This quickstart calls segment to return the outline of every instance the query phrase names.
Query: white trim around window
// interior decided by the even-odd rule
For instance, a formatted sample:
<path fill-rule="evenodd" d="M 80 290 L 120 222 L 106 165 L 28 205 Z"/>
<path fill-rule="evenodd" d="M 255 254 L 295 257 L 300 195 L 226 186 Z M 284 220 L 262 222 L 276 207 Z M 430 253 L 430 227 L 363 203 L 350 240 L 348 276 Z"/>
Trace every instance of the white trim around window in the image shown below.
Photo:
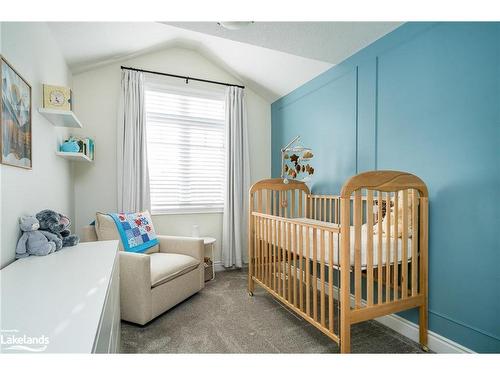
<path fill-rule="evenodd" d="M 168 214 L 223 212 L 223 199 L 225 179 L 225 110 L 224 91 L 217 88 L 212 90 L 195 87 L 172 85 L 157 79 L 146 79 L 145 91 L 146 122 L 151 198 L 151 210 L 153 215 Z"/>

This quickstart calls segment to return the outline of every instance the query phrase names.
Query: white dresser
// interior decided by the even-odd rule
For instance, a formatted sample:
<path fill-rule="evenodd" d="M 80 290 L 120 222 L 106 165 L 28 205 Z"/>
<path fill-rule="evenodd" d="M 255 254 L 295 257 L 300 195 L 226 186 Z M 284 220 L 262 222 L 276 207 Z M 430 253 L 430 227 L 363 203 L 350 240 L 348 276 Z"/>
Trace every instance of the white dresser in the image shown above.
<path fill-rule="evenodd" d="M 1 309 L 0 323 L 1 335 L 0 349 L 1 353 L 36 352 L 63 353 L 115 353 L 119 351 L 120 337 L 119 276 L 118 241 L 85 242 L 73 247 L 64 248 L 60 251 L 43 257 L 33 256 L 15 261 L 0 271 Z"/>

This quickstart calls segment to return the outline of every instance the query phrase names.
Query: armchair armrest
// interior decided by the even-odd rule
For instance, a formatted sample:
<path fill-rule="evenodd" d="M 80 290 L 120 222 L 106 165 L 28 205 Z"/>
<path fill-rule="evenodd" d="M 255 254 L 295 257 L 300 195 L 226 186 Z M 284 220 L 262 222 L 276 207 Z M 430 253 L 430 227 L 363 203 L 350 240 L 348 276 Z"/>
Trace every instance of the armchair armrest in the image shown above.
<path fill-rule="evenodd" d="M 122 319 L 139 323 L 144 324 L 150 320 L 152 313 L 150 256 L 146 254 L 121 251 L 119 252 L 120 270 L 120 301 L 121 305 Z"/>
<path fill-rule="evenodd" d="M 93 225 L 88 225 L 83 227 L 82 232 L 81 242 L 91 242 L 98 241 L 97 235 L 96 233 L 95 226 Z"/>
<path fill-rule="evenodd" d="M 158 235 L 157 237 L 159 241 L 159 251 L 163 253 L 171 253 L 187 255 L 191 256 L 203 262 L 204 256 L 204 243 L 203 239 L 187 237 L 171 236 Z"/>

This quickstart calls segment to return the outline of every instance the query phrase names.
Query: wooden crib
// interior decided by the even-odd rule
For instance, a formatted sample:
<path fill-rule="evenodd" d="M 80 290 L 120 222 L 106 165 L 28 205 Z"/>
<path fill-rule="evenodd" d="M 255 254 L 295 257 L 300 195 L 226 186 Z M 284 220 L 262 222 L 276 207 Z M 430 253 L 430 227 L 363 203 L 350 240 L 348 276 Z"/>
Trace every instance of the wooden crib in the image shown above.
<path fill-rule="evenodd" d="M 304 183 L 291 180 L 287 185 L 279 178 L 259 181 L 250 188 L 248 245 L 249 257 L 248 293 L 253 296 L 255 283 L 340 345 L 340 353 L 350 353 L 351 325 L 378 317 L 413 308 L 419 308 L 420 345 L 427 351 L 428 190 L 421 179 L 409 173 L 393 171 L 370 171 L 351 177 L 344 185 L 339 196 L 331 195 L 313 195 Z"/>

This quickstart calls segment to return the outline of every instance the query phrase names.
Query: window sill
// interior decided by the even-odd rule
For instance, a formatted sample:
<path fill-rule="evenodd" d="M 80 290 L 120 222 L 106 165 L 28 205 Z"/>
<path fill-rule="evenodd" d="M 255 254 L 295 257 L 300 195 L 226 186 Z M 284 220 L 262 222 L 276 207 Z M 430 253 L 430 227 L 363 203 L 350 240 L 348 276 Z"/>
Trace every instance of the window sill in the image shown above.
<path fill-rule="evenodd" d="M 223 214 L 223 209 L 215 209 L 211 210 L 182 210 L 160 211 L 152 211 L 151 214 L 153 216 L 158 216 L 179 215 L 183 215 L 204 214 Z"/>

